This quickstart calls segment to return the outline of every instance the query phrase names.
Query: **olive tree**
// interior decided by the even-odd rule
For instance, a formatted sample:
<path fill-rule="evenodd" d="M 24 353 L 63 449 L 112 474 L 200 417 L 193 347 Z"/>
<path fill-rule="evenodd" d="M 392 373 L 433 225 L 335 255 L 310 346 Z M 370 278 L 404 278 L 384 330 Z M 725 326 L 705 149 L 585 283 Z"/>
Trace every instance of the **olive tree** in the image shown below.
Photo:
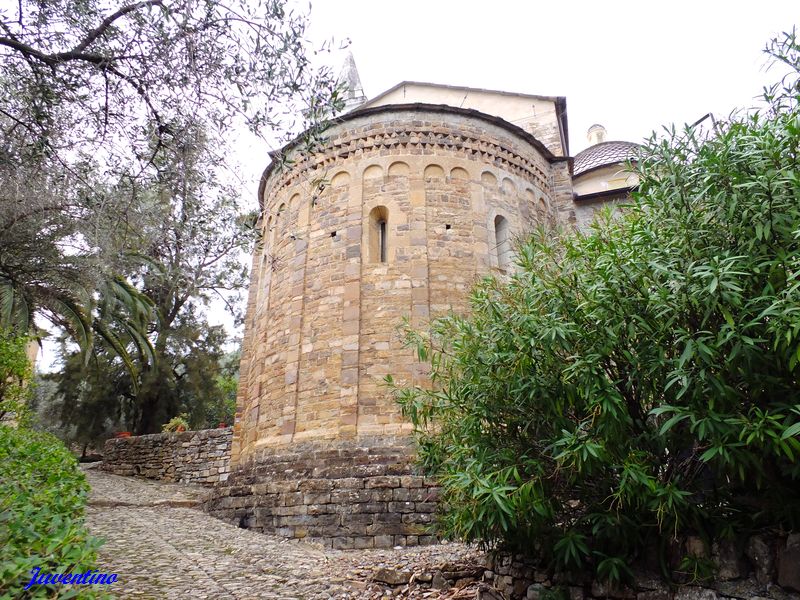
<path fill-rule="evenodd" d="M 136 2 L 22 0 L 0 6 L 0 328 L 30 329 L 34 313 L 68 329 L 84 347 L 89 347 L 93 333 L 99 333 L 124 356 L 126 350 L 100 316 L 114 319 L 130 331 L 139 330 L 151 305 L 124 276 L 132 254 L 142 247 L 142 220 L 154 183 L 199 130 L 216 156 L 224 156 L 244 128 L 259 134 L 278 131 L 288 135 L 304 129 L 310 142 L 320 133 L 319 125 L 336 103 L 337 87 L 329 70 L 312 67 L 312 51 L 304 40 L 306 16 L 289 11 L 284 0 L 147 0 Z M 236 211 L 218 215 L 219 219 L 236 218 Z"/>

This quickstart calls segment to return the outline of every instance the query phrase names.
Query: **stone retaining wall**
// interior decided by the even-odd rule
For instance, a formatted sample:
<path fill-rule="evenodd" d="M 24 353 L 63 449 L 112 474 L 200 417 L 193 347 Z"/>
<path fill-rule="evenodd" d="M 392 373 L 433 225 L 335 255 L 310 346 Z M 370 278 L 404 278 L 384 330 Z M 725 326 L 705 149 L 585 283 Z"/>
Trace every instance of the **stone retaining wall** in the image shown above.
<path fill-rule="evenodd" d="M 622 600 L 695 600 L 738 599 L 780 600 L 800 599 L 800 533 L 786 536 L 753 536 L 739 544 L 732 542 L 713 545 L 709 552 L 699 537 L 688 537 L 679 543 L 680 554 L 692 555 L 708 560 L 713 569 L 713 579 L 703 582 L 692 582 L 690 577 L 676 569 L 672 573 L 673 580 L 681 585 L 669 586 L 659 574 L 657 564 L 632 564 L 634 580 L 630 586 L 614 587 L 594 581 L 589 577 L 554 577 L 552 573 L 524 556 L 501 553 L 489 554 L 483 579 L 512 600 L 542 600 L 546 598 L 561 598 L 573 600 L 612 598 Z"/>
<path fill-rule="evenodd" d="M 627 585 L 614 586 L 591 579 L 592 568 L 557 574 L 530 557 L 499 551 L 470 556 L 466 561 L 455 552 L 444 561 L 412 564 L 400 559 L 373 571 L 371 580 L 384 588 L 382 598 L 406 596 L 410 598 L 439 597 L 433 590 L 460 589 L 453 597 L 474 600 L 800 600 L 800 534 L 766 536 L 758 535 L 743 540 L 713 544 L 709 553 L 699 538 L 690 537 L 674 544 L 673 551 L 702 554 L 699 558 L 708 558 L 708 579 L 696 582 L 687 572 L 676 569 L 678 562 L 666 559 L 673 567 L 670 584 L 660 575 L 658 566 L 652 564 L 656 553 L 648 560 L 641 560 L 631 565 L 632 579 Z"/>
<path fill-rule="evenodd" d="M 359 439 L 297 444 L 285 449 L 269 449 L 233 469 L 228 480 L 217 486 L 204 508 L 212 515 L 239 526 L 290 538 L 314 540 L 336 549 L 365 548 L 386 548 L 397 546 L 433 544 L 438 540 L 429 530 L 440 491 L 433 480 L 414 473 L 413 451 L 407 438 Z"/>
<path fill-rule="evenodd" d="M 129 476 L 134 475 L 171 482 L 194 483 L 206 485 L 213 485 L 228 478 L 233 428 L 222 428 L 178 433 L 163 433 L 124 438 L 116 438 L 107 440 L 104 446 L 104 455 L 102 469 L 115 474 Z"/>

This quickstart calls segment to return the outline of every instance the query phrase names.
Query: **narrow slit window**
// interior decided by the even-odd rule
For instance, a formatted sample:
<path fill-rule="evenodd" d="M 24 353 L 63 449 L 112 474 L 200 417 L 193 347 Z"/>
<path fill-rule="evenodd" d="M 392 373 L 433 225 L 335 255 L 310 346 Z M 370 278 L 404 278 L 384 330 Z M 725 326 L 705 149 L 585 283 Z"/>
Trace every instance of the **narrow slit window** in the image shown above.
<path fill-rule="evenodd" d="M 511 248 L 509 226 L 509 221 L 504 217 L 499 215 L 494 219 L 497 266 L 503 270 L 507 269 L 511 261 Z"/>
<path fill-rule="evenodd" d="M 386 220 L 382 220 L 378 222 L 379 230 L 379 255 L 380 262 L 384 263 L 387 262 L 386 249 L 387 251 L 386 226 Z"/>
<path fill-rule="evenodd" d="M 368 223 L 368 260 L 372 263 L 387 263 L 389 258 L 389 219 L 388 210 L 383 206 L 379 206 L 372 209 L 369 214 Z"/>

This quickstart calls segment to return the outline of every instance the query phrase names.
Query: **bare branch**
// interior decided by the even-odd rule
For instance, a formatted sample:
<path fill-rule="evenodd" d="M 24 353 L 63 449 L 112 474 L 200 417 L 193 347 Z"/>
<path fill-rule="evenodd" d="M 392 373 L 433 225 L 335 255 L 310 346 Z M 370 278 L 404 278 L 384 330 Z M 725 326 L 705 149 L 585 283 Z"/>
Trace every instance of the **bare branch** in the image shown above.
<path fill-rule="evenodd" d="M 124 6 L 104 19 L 99 26 L 90 32 L 83 41 L 70 51 L 54 55 L 55 59 L 59 59 L 63 56 L 70 56 L 79 55 L 96 40 L 105 33 L 114 22 L 124 16 L 130 13 L 146 7 L 159 6 L 163 8 L 165 4 L 160 0 L 146 0 L 144 1 Z"/>

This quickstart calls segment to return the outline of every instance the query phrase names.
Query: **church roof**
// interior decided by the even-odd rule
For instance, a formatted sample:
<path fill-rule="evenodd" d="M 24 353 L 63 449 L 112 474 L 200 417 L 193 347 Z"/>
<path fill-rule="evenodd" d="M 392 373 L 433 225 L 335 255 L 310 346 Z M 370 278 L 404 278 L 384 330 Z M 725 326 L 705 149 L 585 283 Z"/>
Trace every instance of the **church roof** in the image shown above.
<path fill-rule="evenodd" d="M 609 141 L 596 144 L 578 153 L 574 158 L 574 176 L 578 176 L 591 170 L 605 166 L 622 163 L 629 160 L 637 160 L 641 150 L 641 145 L 632 142 L 620 141 Z"/>
<path fill-rule="evenodd" d="M 363 104 L 360 108 L 369 108 L 387 104 L 413 103 L 436 104 L 443 104 L 459 108 L 469 108 L 501 118 L 535 134 L 558 156 L 569 156 L 569 140 L 565 97 L 516 93 L 489 89 L 410 81 L 402 81 Z"/>
<path fill-rule="evenodd" d="M 565 102 L 566 97 L 517 93 L 490 89 L 432 83 L 428 82 L 406 81 L 402 81 L 365 103 L 365 107 L 373 105 L 389 94 L 405 86 L 416 86 L 456 90 L 468 92 L 472 91 L 507 96 L 527 98 L 557 102 Z"/>

